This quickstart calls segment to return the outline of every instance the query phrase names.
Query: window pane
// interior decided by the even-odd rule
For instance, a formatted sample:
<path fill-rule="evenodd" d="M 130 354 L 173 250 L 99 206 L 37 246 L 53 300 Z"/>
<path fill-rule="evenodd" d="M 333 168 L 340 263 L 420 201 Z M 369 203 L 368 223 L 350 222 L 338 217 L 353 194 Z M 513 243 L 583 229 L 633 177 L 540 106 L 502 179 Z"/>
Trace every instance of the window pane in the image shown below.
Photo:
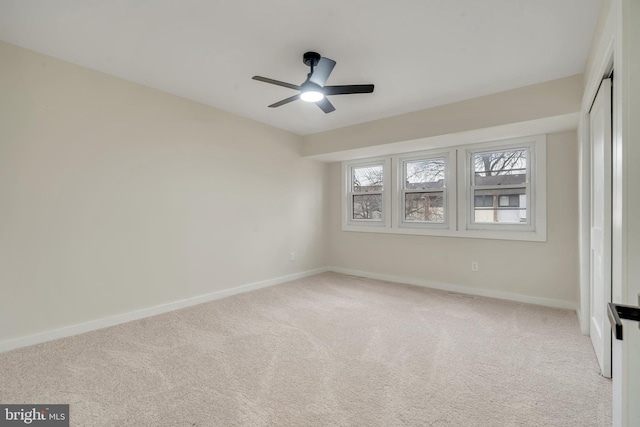
<path fill-rule="evenodd" d="M 369 220 L 382 220 L 382 194 L 369 194 L 367 195 L 353 195 L 353 206 L 352 219 Z"/>
<path fill-rule="evenodd" d="M 405 221 L 436 222 L 444 222 L 444 213 L 443 192 L 431 192 L 427 193 L 405 193 Z"/>
<path fill-rule="evenodd" d="M 434 159 L 410 161 L 404 163 L 405 181 L 405 189 L 423 189 L 442 188 L 444 187 L 445 165 L 445 161 L 442 157 L 441 159 Z"/>
<path fill-rule="evenodd" d="M 516 150 L 502 151 L 482 153 L 477 153 L 473 155 L 474 169 L 475 185 L 479 186 L 486 185 L 505 185 L 522 184 L 526 182 L 527 157 L 527 150 L 522 149 Z"/>
<path fill-rule="evenodd" d="M 494 203 L 492 195 L 475 195 L 474 200 L 474 206 L 477 207 L 493 207 L 493 203 Z M 481 191 L 483 192 L 476 192 L 479 193 L 483 193 L 486 191 Z"/>
<path fill-rule="evenodd" d="M 526 188 L 517 188 L 515 189 L 499 189 L 475 190 L 474 195 L 474 214 L 476 223 L 521 223 L 527 221 L 526 212 L 527 201 Z"/>
<path fill-rule="evenodd" d="M 383 190 L 383 165 L 370 165 L 369 166 L 357 167 L 352 167 L 352 178 L 353 192 L 378 192 Z"/>

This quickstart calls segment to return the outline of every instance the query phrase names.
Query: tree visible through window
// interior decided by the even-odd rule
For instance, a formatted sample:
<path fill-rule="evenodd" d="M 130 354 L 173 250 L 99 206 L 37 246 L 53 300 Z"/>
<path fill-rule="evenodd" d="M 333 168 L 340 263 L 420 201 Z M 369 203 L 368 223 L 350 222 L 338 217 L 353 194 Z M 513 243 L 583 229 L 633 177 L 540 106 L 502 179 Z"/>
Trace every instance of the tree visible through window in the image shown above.
<path fill-rule="evenodd" d="M 472 219 L 476 223 L 521 223 L 527 221 L 527 204 L 529 183 L 527 170 L 528 160 L 528 148 L 476 153 L 472 153 L 474 214 Z"/>
<path fill-rule="evenodd" d="M 445 184 L 445 167 L 446 163 L 444 158 L 436 158 L 432 159 L 424 159 L 410 160 L 403 162 L 404 187 L 403 186 L 404 212 L 404 222 L 445 222 L 444 190 Z"/>
<path fill-rule="evenodd" d="M 382 220 L 383 214 L 383 206 L 382 198 L 384 173 L 383 172 L 383 165 L 368 165 L 359 167 L 352 167 L 351 193 L 352 201 L 352 219 L 357 220 Z"/>
<path fill-rule="evenodd" d="M 461 145 L 446 144 L 427 150 L 348 161 L 342 162 L 342 230 L 349 231 L 517 240 L 546 241 L 546 135 L 536 135 L 495 141 L 487 141 Z"/>

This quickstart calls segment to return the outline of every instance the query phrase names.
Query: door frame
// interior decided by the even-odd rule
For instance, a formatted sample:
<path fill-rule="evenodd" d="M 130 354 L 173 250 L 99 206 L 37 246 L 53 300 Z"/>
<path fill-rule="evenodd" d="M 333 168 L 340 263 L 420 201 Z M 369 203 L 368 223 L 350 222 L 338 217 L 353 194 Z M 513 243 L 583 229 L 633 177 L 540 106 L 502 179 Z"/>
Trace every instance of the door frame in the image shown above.
<path fill-rule="evenodd" d="M 591 314 L 590 310 L 591 238 L 591 154 L 590 111 L 595 99 L 602 80 L 612 75 L 614 64 L 614 46 L 613 33 L 608 43 L 601 47 L 602 53 L 601 60 L 597 68 L 597 72 L 588 80 L 583 99 L 581 117 L 578 130 L 579 142 L 579 227 L 580 301 L 578 314 L 581 330 L 584 335 L 589 335 Z M 616 285 L 612 277 L 612 301 L 616 292 L 613 290 Z M 612 156 L 612 175 L 615 176 L 615 161 Z M 612 133 L 612 147 L 616 141 Z M 615 195 L 612 190 L 612 205 L 614 202 Z M 612 261 L 612 276 L 614 268 Z M 613 98 L 611 104 L 615 104 Z M 612 252 L 614 251 L 612 243 Z"/>
<path fill-rule="evenodd" d="M 603 195 L 605 202 L 603 217 L 604 225 L 606 229 L 603 233 L 604 238 L 601 244 L 603 258 L 601 266 L 605 274 L 603 288 L 594 289 L 593 240 L 590 241 L 589 256 L 589 297 L 594 297 L 594 290 L 601 296 L 602 290 L 607 291 L 606 299 L 599 313 L 601 317 L 602 324 L 594 324 L 594 314 L 591 310 L 595 307 L 590 304 L 590 312 L 589 333 L 601 367 L 601 375 L 608 378 L 612 377 L 612 339 L 611 330 L 606 313 L 606 304 L 612 302 L 612 247 L 613 243 L 612 228 L 613 197 L 612 190 L 613 159 L 612 154 L 613 129 L 612 125 L 613 119 L 612 114 L 613 102 L 612 98 L 613 82 L 613 70 L 611 70 L 610 75 L 601 81 L 589 114 L 589 126 L 593 123 L 591 115 L 596 102 L 600 96 L 602 104 L 609 109 L 603 112 L 606 116 L 605 122 L 609 127 L 603 131 L 609 135 L 606 135 L 603 142 L 605 150 L 604 157 L 605 163 L 591 152 L 593 148 L 593 134 L 590 129 L 589 147 L 590 155 L 589 172 L 592 178 L 597 164 L 604 169 L 604 178 Z M 593 239 L 593 213 L 598 203 L 591 199 L 589 205 L 590 239 Z M 593 198 L 594 181 L 590 178 L 589 187 L 589 196 Z M 594 327 L 601 329 L 598 339 L 594 341 Z"/>
<path fill-rule="evenodd" d="M 640 181 L 640 168 L 630 168 L 629 165 L 640 164 L 640 145 L 633 142 L 640 140 L 640 124 L 630 116 L 640 112 L 640 76 L 636 71 L 640 66 L 640 25 L 640 4 L 635 0 L 610 0 L 603 2 L 586 70 L 579 131 L 580 154 L 580 311 L 580 325 L 583 333 L 588 333 L 590 315 L 589 310 L 589 263 L 584 261 L 591 244 L 584 228 L 589 225 L 588 216 L 589 197 L 584 193 L 589 188 L 583 184 L 591 182 L 586 161 L 589 153 L 585 149 L 589 140 L 588 123 L 588 112 L 601 79 L 607 76 L 609 69 L 615 69 L 616 79 L 613 92 L 612 187 L 612 300 L 616 303 L 636 305 L 640 286 L 640 265 L 628 261 L 640 259 L 640 229 L 628 226 L 640 213 L 640 195 L 633 186 Z M 617 375 L 614 362 L 613 385 L 613 426 L 627 426 L 631 422 L 629 418 L 634 410 L 630 393 L 629 367 L 634 354 L 630 344 L 622 345 Z"/>

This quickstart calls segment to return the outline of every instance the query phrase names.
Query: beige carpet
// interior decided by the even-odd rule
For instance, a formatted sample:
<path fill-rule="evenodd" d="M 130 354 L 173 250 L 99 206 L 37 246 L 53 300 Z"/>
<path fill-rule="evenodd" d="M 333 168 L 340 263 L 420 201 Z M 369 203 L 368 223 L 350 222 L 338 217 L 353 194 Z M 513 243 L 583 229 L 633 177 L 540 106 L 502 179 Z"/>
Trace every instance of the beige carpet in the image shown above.
<path fill-rule="evenodd" d="M 570 311 L 451 293 L 330 273 L 325 274 L 66 339 L 0 354 L 0 403 L 70 403 L 72 426 L 505 426 L 611 426 L 611 383 L 600 375 L 588 337 L 581 336 L 575 314 Z"/>

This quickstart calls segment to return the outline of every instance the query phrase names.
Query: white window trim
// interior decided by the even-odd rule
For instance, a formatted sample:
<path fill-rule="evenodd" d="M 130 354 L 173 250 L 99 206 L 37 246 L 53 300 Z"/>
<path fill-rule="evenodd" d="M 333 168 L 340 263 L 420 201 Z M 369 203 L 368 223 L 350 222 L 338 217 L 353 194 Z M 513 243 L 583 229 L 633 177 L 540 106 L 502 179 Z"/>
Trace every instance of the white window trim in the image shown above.
<path fill-rule="evenodd" d="M 391 215 L 389 214 L 391 206 L 391 169 L 390 165 L 391 159 L 387 157 L 378 157 L 343 163 L 342 170 L 342 189 L 343 187 L 342 208 L 343 215 L 342 222 L 343 230 L 350 229 L 353 231 L 371 231 L 378 230 L 390 227 L 391 223 Z M 383 165 L 383 171 L 382 210 L 382 220 L 356 220 L 352 218 L 352 175 L 351 171 L 353 167 L 361 167 L 369 165 Z"/>
<path fill-rule="evenodd" d="M 546 206 L 546 135 L 536 135 L 527 137 L 506 139 L 499 141 L 453 146 L 446 150 L 439 149 L 403 154 L 342 162 L 342 230 L 346 231 L 470 238 L 479 238 L 503 240 L 547 241 Z M 531 228 L 516 224 L 486 224 L 470 226 L 469 216 L 473 206 L 473 200 L 470 196 L 470 167 L 467 167 L 467 151 L 487 151 L 493 149 L 510 149 L 529 145 L 533 163 L 529 166 L 531 193 L 528 210 L 531 217 Z M 401 199 L 402 162 L 412 159 L 431 157 L 442 157 L 443 153 L 447 154 L 450 162 L 447 171 L 447 205 L 449 209 L 447 227 L 437 227 L 425 224 L 401 223 L 403 207 L 399 204 Z M 350 220 L 350 171 L 352 166 L 362 166 L 369 164 L 383 164 L 383 220 L 374 224 L 368 221 Z"/>
<path fill-rule="evenodd" d="M 546 135 L 533 136 L 478 144 L 467 145 L 459 147 L 458 171 L 464 171 L 464 178 L 458 185 L 458 223 L 465 226 L 458 231 L 465 233 L 465 237 L 515 240 L 546 241 Z M 529 176 L 528 183 L 530 196 L 527 204 L 528 224 L 473 224 L 471 218 L 473 211 L 473 189 L 471 185 L 471 167 L 470 162 L 471 154 L 477 152 L 498 150 L 528 148 L 531 157 L 527 172 Z"/>
<path fill-rule="evenodd" d="M 395 170 L 393 187 L 395 190 L 392 195 L 392 204 L 395 209 L 395 215 L 393 215 L 393 224 L 399 229 L 408 229 L 414 232 L 421 229 L 455 231 L 456 227 L 456 197 L 457 192 L 456 177 L 456 150 L 449 150 L 443 151 L 432 150 L 399 156 L 394 159 Z M 419 160 L 438 159 L 445 158 L 445 187 L 438 191 L 442 191 L 444 196 L 445 214 L 445 219 L 443 223 L 415 222 L 409 222 L 404 220 L 405 217 L 404 212 L 405 207 L 404 198 L 405 191 L 404 186 L 404 163 L 410 161 Z"/>

